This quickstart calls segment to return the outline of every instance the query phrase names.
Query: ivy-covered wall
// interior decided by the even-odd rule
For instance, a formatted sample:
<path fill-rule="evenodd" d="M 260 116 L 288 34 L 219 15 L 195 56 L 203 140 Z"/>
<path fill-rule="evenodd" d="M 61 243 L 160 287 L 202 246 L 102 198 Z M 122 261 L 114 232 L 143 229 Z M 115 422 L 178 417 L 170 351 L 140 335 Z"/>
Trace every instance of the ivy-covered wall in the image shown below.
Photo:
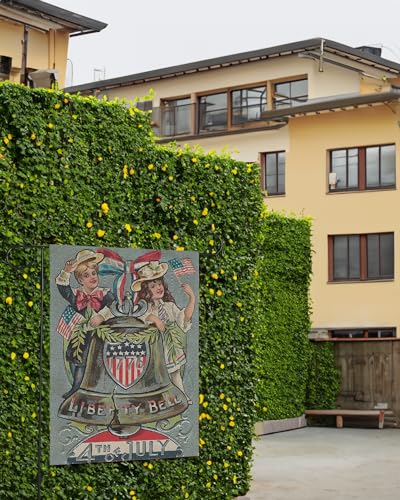
<path fill-rule="evenodd" d="M 309 375 L 310 347 L 308 333 L 310 326 L 308 289 L 311 270 L 311 247 L 310 241 L 311 221 L 305 218 L 285 217 L 271 212 L 263 221 L 263 238 L 261 242 L 261 257 L 259 265 L 259 279 L 258 284 L 260 295 L 259 311 L 255 328 L 257 360 L 259 370 L 257 414 L 259 420 L 281 419 L 302 415 L 306 405 L 306 389 Z"/>
<path fill-rule="evenodd" d="M 252 433 L 255 420 L 255 382 L 250 321 L 255 295 L 253 285 L 262 201 L 258 186 L 258 167 L 237 162 L 227 157 L 156 146 L 147 115 L 121 105 L 44 90 L 31 90 L 18 85 L 2 84 L 0 88 L 0 195 L 2 202 L 0 214 L 1 248 L 4 252 L 14 246 L 56 243 L 102 246 L 199 250 L 202 254 L 200 261 L 200 458 L 58 467 L 48 467 L 48 290 L 46 269 L 45 292 L 42 489 L 43 498 L 155 499 L 164 498 L 230 498 L 246 492 L 249 486 L 252 455 Z M 35 498 L 38 414 L 40 297 L 40 251 L 15 247 L 10 255 L 11 268 L 2 258 L 0 265 L 1 313 L 0 354 L 0 442 L 2 458 L 0 465 L 0 498 Z M 215 254 L 221 244 L 223 252 Z"/>
<path fill-rule="evenodd" d="M 237 162 L 226 156 L 156 145 L 147 115 L 118 103 L 7 84 L 0 84 L 0 243 L 3 254 L 0 263 L 0 450 L 0 498 L 35 498 L 37 464 L 40 300 L 40 250 L 20 246 L 56 243 L 118 247 L 200 250 L 200 457 L 189 459 L 57 467 L 48 467 L 48 317 L 47 254 L 45 250 L 44 326 L 42 498 L 156 499 L 163 498 L 232 498 L 249 490 L 252 455 L 252 434 L 255 420 L 299 415 L 304 407 L 310 352 L 307 336 L 309 309 L 307 295 L 310 266 L 309 221 L 265 213 L 259 188 L 258 166 Z M 6 250 L 12 249 L 7 263 L 4 259 Z"/>
<path fill-rule="evenodd" d="M 329 409 L 335 407 L 340 388 L 340 375 L 335 363 L 334 344 L 326 342 L 312 342 L 311 345 L 310 371 L 308 379 L 307 396 L 307 404 L 308 408 L 322 408 Z"/>

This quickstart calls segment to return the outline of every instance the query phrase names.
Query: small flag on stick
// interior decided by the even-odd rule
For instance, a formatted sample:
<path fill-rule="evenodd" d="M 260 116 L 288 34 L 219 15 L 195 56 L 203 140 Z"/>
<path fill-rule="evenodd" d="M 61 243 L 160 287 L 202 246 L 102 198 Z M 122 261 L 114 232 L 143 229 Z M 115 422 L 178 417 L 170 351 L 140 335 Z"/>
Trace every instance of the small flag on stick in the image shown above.
<path fill-rule="evenodd" d="M 56 331 L 68 341 L 74 329 L 77 324 L 84 320 L 83 316 L 77 312 L 75 310 L 72 306 L 68 305 L 64 311 L 56 327 Z"/>
<path fill-rule="evenodd" d="M 176 259 L 172 259 L 168 261 L 177 278 L 182 277 L 180 276 L 193 274 L 197 273 L 190 258 L 183 258 L 182 260 Z"/>

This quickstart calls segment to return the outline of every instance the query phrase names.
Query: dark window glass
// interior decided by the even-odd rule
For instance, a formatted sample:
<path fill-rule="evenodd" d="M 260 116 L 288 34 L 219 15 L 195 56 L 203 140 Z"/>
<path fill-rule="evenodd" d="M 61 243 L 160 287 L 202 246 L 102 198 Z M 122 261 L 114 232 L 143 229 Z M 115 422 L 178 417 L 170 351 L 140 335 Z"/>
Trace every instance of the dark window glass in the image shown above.
<path fill-rule="evenodd" d="M 227 93 L 220 93 L 217 94 L 199 97 L 199 132 L 204 131 L 223 130 L 227 128 Z"/>
<path fill-rule="evenodd" d="M 335 280 L 360 279 L 360 244 L 358 236 L 335 236 L 333 244 L 333 250 L 334 254 L 333 259 L 334 272 L 333 276 Z"/>
<path fill-rule="evenodd" d="M 356 338 L 356 339 L 363 338 L 389 338 L 396 337 L 396 330 L 393 328 L 375 328 L 373 329 L 350 329 L 332 330 L 329 332 L 331 338 L 335 339 Z"/>
<path fill-rule="evenodd" d="M 394 277 L 394 238 L 393 233 L 388 233 L 386 234 L 371 234 L 367 235 L 367 277 L 370 279 L 390 279 Z"/>
<path fill-rule="evenodd" d="M 163 101 L 162 116 L 162 136 L 172 136 L 185 134 L 189 134 L 191 131 L 191 102 L 190 98 L 185 98 L 181 99 Z"/>
<path fill-rule="evenodd" d="M 395 150 L 394 145 L 389 145 L 385 146 L 366 147 L 366 188 L 374 188 L 394 186 L 395 182 Z"/>
<path fill-rule="evenodd" d="M 331 152 L 331 172 L 336 173 L 337 179 L 336 186 L 330 188 L 339 190 L 346 189 L 356 189 L 358 186 L 358 149 L 352 149 L 348 149 L 336 150 Z"/>
<path fill-rule="evenodd" d="M 333 330 L 329 333 L 331 333 L 331 337 L 336 338 L 362 338 L 364 335 L 364 330 L 351 329 L 349 330 Z"/>
<path fill-rule="evenodd" d="M 265 153 L 264 159 L 265 165 L 265 188 L 268 194 L 272 195 L 281 194 L 285 194 L 285 152 L 274 152 L 272 153 Z"/>
<path fill-rule="evenodd" d="M 375 233 L 377 234 L 357 235 L 350 235 L 330 236 L 330 280 L 361 280 L 390 279 L 394 278 L 394 233 Z"/>
<path fill-rule="evenodd" d="M 395 146 L 393 145 L 365 147 L 335 150 L 330 152 L 330 172 L 336 173 L 336 184 L 329 184 L 329 191 L 375 189 L 393 187 L 395 186 Z"/>
<path fill-rule="evenodd" d="M 148 111 L 152 110 L 152 107 L 153 103 L 151 100 L 147 100 L 145 101 L 139 101 L 136 103 L 136 107 L 140 110 L 144 111 Z"/>
<path fill-rule="evenodd" d="M 235 90 L 231 92 L 232 106 L 232 123 L 233 125 L 261 119 L 262 112 L 266 110 L 266 87 L 258 87 L 256 88 Z"/>
<path fill-rule="evenodd" d="M 280 108 L 298 106 L 304 104 L 308 99 L 308 80 L 306 79 L 292 81 L 279 83 L 274 84 L 274 108 Z"/>

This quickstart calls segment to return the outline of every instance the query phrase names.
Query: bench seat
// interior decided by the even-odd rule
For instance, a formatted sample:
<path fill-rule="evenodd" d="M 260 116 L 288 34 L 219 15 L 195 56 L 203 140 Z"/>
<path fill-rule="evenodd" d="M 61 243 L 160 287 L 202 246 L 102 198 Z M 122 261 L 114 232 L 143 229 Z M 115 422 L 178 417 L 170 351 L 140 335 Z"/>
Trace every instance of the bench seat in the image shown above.
<path fill-rule="evenodd" d="M 305 415 L 316 416 L 316 415 L 320 416 L 331 415 L 336 416 L 336 428 L 343 428 L 343 416 L 365 416 L 378 417 L 378 428 L 382 429 L 384 425 L 385 410 L 364 410 L 344 409 L 338 408 L 336 409 L 315 409 L 305 410 Z"/>

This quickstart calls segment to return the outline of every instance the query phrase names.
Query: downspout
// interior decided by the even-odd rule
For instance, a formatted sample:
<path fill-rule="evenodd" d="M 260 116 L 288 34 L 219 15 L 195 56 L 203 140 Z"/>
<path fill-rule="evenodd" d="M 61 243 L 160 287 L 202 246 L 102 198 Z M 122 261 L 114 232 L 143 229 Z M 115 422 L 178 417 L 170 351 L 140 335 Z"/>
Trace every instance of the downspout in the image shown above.
<path fill-rule="evenodd" d="M 324 71 L 323 66 L 324 48 L 324 44 L 325 40 L 323 39 L 321 39 L 320 51 L 319 64 L 319 72 L 323 72 Z"/>
<path fill-rule="evenodd" d="M 28 40 L 28 27 L 25 23 L 24 25 L 24 34 L 22 42 L 21 40 L 22 46 L 22 55 L 21 66 L 20 79 L 20 83 L 27 85 L 27 75 L 26 71 L 27 65 Z"/>

